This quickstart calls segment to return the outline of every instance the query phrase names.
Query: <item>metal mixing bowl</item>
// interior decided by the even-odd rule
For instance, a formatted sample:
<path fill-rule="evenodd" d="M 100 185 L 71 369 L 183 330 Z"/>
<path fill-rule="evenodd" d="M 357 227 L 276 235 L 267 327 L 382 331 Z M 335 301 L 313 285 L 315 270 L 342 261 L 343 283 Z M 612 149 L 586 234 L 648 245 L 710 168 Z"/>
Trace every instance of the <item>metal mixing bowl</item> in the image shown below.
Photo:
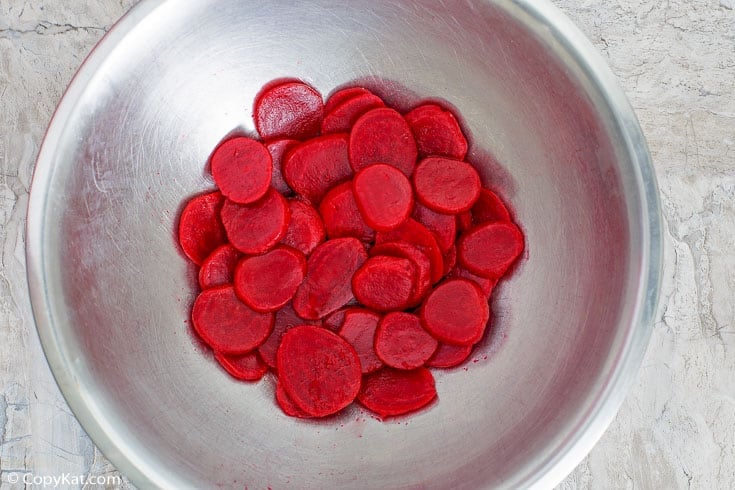
<path fill-rule="evenodd" d="M 142 487 L 353 488 L 454 488 L 550 486 L 560 481 L 587 453 L 611 421 L 633 379 L 647 344 L 659 286 L 661 245 L 657 191 L 644 139 L 628 102 L 610 72 L 581 33 L 553 5 L 541 0 L 394 1 L 144 0 L 116 25 L 91 54 L 67 91 L 50 126 L 37 162 L 29 208 L 27 257 L 33 308 L 46 355 L 65 397 L 94 442 L 134 482 Z M 443 99 L 460 113 L 482 175 L 510 204 L 527 237 L 527 252 L 512 278 L 500 286 L 493 299 L 495 330 L 466 368 L 436 373 L 439 401 L 416 415 L 380 423 L 356 407 L 325 421 L 303 421 L 285 417 L 273 402 L 273 379 L 250 385 L 228 378 L 193 335 L 187 320 L 193 296 L 193 270 L 182 257 L 175 239 L 177 214 L 184 199 L 212 185 L 205 171 L 206 158 L 218 141 L 233 130 L 252 131 L 251 107 L 254 96 L 267 81 L 282 77 L 303 78 L 325 94 L 355 79 L 405 107 L 423 98 Z"/>

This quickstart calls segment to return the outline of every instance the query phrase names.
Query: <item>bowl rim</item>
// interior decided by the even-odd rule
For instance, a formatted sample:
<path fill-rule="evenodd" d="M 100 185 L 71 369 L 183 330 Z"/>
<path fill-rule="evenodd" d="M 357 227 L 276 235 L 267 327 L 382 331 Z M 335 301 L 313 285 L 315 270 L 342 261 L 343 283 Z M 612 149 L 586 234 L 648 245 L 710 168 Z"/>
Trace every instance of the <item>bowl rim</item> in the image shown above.
<path fill-rule="evenodd" d="M 550 488 L 561 482 L 588 454 L 614 419 L 626 395 L 632 386 L 650 340 L 661 287 L 663 260 L 662 222 L 658 187 L 648 148 L 638 120 L 621 86 L 601 55 L 583 33 L 562 11 L 547 0 L 478 0 L 497 4 L 503 9 L 529 18 L 547 28 L 539 35 L 542 41 L 557 44 L 570 56 L 597 91 L 633 165 L 635 186 L 641 199 L 641 272 L 630 328 L 611 369 L 612 376 L 599 391 L 581 421 L 552 455 L 512 481 L 503 482 L 508 487 Z M 96 73 L 119 43 L 147 16 L 171 0 L 141 0 L 108 31 L 87 56 L 65 91 L 44 136 L 34 168 L 27 211 L 26 232 L 26 269 L 33 316 L 45 356 L 63 396 L 87 434 L 118 470 L 139 487 L 170 487 L 178 478 L 138 456 L 117 433 L 103 412 L 96 404 L 68 353 L 57 331 L 47 289 L 44 243 L 44 212 L 47 202 L 47 190 L 52 182 L 56 147 L 77 103 Z"/>

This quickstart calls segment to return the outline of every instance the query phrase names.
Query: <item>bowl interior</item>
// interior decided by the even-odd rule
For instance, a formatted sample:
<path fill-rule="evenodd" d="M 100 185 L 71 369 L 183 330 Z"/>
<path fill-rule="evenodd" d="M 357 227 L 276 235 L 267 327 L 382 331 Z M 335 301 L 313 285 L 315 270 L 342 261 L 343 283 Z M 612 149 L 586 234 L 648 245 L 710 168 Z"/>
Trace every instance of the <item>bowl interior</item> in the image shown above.
<path fill-rule="evenodd" d="M 53 343 L 60 354 L 51 361 L 61 385 L 82 420 L 110 457 L 139 482 L 172 487 L 221 485 L 254 488 L 472 488 L 533 482 L 577 433 L 613 376 L 631 335 L 644 265 L 644 211 L 632 161 L 596 87 L 562 44 L 552 42 L 544 22 L 513 2 L 340 2 L 336 1 L 294 2 L 207 0 L 182 2 L 146 1 L 103 42 L 72 86 L 44 149 L 52 162 L 34 184 L 38 235 L 45 308 L 52 326 L 42 334 L 45 346 Z M 275 405 L 273 378 L 249 385 L 231 380 L 196 339 L 188 321 L 196 272 L 183 258 L 175 238 L 178 212 L 186 198 L 213 186 L 204 166 L 213 147 L 231 131 L 253 132 L 251 109 L 254 96 L 267 81 L 283 77 L 302 78 L 326 94 L 347 83 L 362 83 L 404 109 L 427 97 L 441 100 L 456 109 L 471 140 L 471 156 L 487 184 L 508 201 L 527 238 L 527 252 L 510 280 L 502 282 L 491 301 L 496 325 L 473 359 L 462 368 L 436 373 L 439 401 L 418 414 L 381 423 L 357 408 L 321 422 L 286 418 Z"/>

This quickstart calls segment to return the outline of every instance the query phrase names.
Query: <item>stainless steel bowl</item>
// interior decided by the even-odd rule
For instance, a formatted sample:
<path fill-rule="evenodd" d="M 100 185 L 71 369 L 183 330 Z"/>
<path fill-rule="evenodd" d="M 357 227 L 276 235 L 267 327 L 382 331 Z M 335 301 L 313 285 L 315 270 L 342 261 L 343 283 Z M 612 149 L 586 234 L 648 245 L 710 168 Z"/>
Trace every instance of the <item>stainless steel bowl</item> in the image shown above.
<path fill-rule="evenodd" d="M 39 154 L 29 206 L 27 259 L 33 307 L 46 355 L 65 397 L 94 442 L 134 482 L 142 487 L 353 488 L 454 488 L 550 486 L 560 481 L 594 445 L 618 409 L 646 348 L 659 286 L 661 245 L 657 192 L 645 142 L 630 106 L 611 73 L 579 31 L 554 7 L 543 0 L 392 1 L 144 0 L 110 31 L 83 65 L 60 104 Z M 215 143 L 232 130 L 252 131 L 251 103 L 264 83 L 279 77 L 301 77 L 325 93 L 356 79 L 406 107 L 421 98 L 441 98 L 462 114 L 481 173 L 510 203 L 527 236 L 527 254 L 511 279 L 501 285 L 493 300 L 497 327 L 467 368 L 437 374 L 439 402 L 413 416 L 381 423 L 356 408 L 322 422 L 286 418 L 274 404 L 272 379 L 254 385 L 235 382 L 221 370 L 193 336 L 188 320 L 194 271 L 182 258 L 175 240 L 176 217 L 183 199 L 212 185 L 203 167 Z"/>

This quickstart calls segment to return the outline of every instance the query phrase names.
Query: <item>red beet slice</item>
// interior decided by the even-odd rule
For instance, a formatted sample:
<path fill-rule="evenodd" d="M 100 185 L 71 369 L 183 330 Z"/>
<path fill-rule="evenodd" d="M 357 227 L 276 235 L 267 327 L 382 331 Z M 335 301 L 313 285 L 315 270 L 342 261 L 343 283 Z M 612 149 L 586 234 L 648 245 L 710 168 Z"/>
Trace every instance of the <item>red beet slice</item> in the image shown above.
<path fill-rule="evenodd" d="M 229 284 L 233 282 L 235 268 L 242 254 L 230 244 L 225 244 L 214 250 L 207 259 L 203 262 L 198 274 L 199 284 L 202 290 L 224 285 Z"/>
<path fill-rule="evenodd" d="M 367 254 L 363 245 L 360 241 L 354 238 L 338 238 L 326 242 L 318 246 L 312 253 L 307 262 L 307 276 L 298 289 L 293 300 L 294 309 L 300 317 L 312 320 L 318 320 L 342 307 L 354 299 L 351 286 L 351 278 L 367 259 Z"/>
<path fill-rule="evenodd" d="M 465 361 L 470 355 L 473 348 L 471 345 L 467 346 L 458 346 L 447 344 L 439 344 L 438 348 L 432 356 L 426 363 L 426 367 L 441 368 L 449 368 L 457 366 Z"/>
<path fill-rule="evenodd" d="M 495 221 L 511 221 L 511 217 L 503 201 L 493 192 L 485 188 L 483 188 L 477 201 L 472 208 L 472 216 L 475 223 L 478 224 Z"/>
<path fill-rule="evenodd" d="M 435 338 L 441 342 L 456 345 L 471 345 L 480 340 L 484 332 L 486 324 L 489 318 L 489 308 L 487 300 L 480 288 L 472 281 L 457 278 L 448 280 L 436 287 L 429 295 L 425 301 L 421 310 L 421 321 L 424 328 Z"/>
<path fill-rule="evenodd" d="M 286 155 L 290 150 L 300 143 L 298 140 L 290 139 L 280 139 L 269 142 L 266 146 L 272 158 L 272 163 L 271 186 L 284 195 L 288 195 L 293 192 L 284 179 L 282 172 L 283 162 Z"/>
<path fill-rule="evenodd" d="M 450 214 L 442 214 L 434 211 L 419 203 L 416 203 L 413 213 L 413 218 L 424 226 L 434 234 L 440 249 L 443 254 L 447 253 L 455 243 L 457 229 L 455 216 Z"/>
<path fill-rule="evenodd" d="M 444 273 L 444 267 L 442 254 L 435 237 L 426 227 L 412 219 L 408 219 L 399 227 L 388 232 L 379 232 L 376 236 L 376 244 L 380 244 L 388 242 L 404 242 L 409 243 L 417 247 L 430 258 L 431 265 L 431 271 L 432 283 L 438 282 L 442 277 Z"/>
<path fill-rule="evenodd" d="M 458 244 L 458 257 L 460 264 L 471 272 L 484 277 L 498 278 L 502 276 L 523 251 L 524 245 L 523 235 L 516 225 L 510 222 L 489 222 L 475 227 L 462 235 Z"/>
<path fill-rule="evenodd" d="M 293 309 L 290 302 L 275 312 L 275 318 L 274 327 L 268 338 L 258 348 L 258 352 L 262 360 L 270 367 L 275 369 L 276 365 L 276 354 L 282 338 L 285 332 L 296 326 L 308 324 L 314 324 L 314 322 L 300 318 Z"/>
<path fill-rule="evenodd" d="M 412 261 L 402 258 L 378 255 L 370 258 L 355 273 L 352 279 L 352 288 L 355 298 L 361 303 L 369 308 L 379 311 L 393 311 L 405 309 L 409 306 L 416 287 L 417 277 L 416 267 Z"/>
<path fill-rule="evenodd" d="M 358 118 L 368 111 L 377 108 L 384 107 L 383 101 L 378 97 L 370 93 L 365 93 L 349 99 L 327 112 L 322 122 L 321 130 L 323 134 L 343 132 L 349 132 Z"/>
<path fill-rule="evenodd" d="M 460 213 L 456 215 L 456 221 L 457 231 L 461 233 L 470 229 L 473 225 L 473 216 L 471 211 L 465 211 L 467 212 Z"/>
<path fill-rule="evenodd" d="M 467 141 L 454 115 L 435 104 L 427 104 L 418 107 L 406 114 L 405 118 L 411 129 L 417 144 L 419 155 L 423 157 L 432 155 L 443 156 L 460 160 L 465 158 L 468 147 Z"/>
<path fill-rule="evenodd" d="M 309 140 L 293 148 L 287 155 L 283 165 L 283 176 L 290 187 L 296 192 L 314 204 L 318 203 L 327 192 L 332 187 L 351 178 L 353 173 L 348 156 L 348 134 L 331 134 Z"/>
<path fill-rule="evenodd" d="M 400 170 L 392 166 L 383 164 L 375 164 L 364 168 L 355 175 L 353 183 L 354 195 L 359 210 L 366 223 L 375 230 L 384 231 L 392 230 L 402 224 L 411 214 L 414 203 L 413 191 L 409 180 Z"/>
<path fill-rule="evenodd" d="M 257 254 L 266 252 L 278 243 L 285 234 L 290 220 L 290 211 L 286 199 L 279 193 L 271 188 L 261 200 L 245 205 L 226 200 L 222 208 L 221 215 L 222 221 L 228 237 L 232 245 L 245 254 Z"/>
<path fill-rule="evenodd" d="M 353 237 L 365 242 L 371 242 L 375 237 L 375 232 L 365 221 L 358 208 L 353 189 L 353 182 L 345 182 L 330 190 L 321 202 L 319 209 L 322 218 L 329 238 Z"/>
<path fill-rule="evenodd" d="M 318 91 L 301 82 L 288 82 L 272 86 L 260 93 L 256 99 L 254 109 L 254 116 L 257 131 L 264 140 L 283 138 L 302 140 L 318 135 L 324 112 L 324 108 L 322 98 Z"/>
<path fill-rule="evenodd" d="M 321 417 L 335 413 L 346 407 L 355 399 L 361 384 L 361 369 L 358 355 L 354 348 L 343 338 L 324 328 L 313 326 L 298 326 L 284 333 L 277 355 L 277 368 L 283 389 L 296 406 L 313 416 Z"/>
<path fill-rule="evenodd" d="M 325 104 L 324 111 L 326 115 L 344 102 L 357 96 L 371 93 L 368 89 L 361 87 L 349 87 L 347 88 L 339 89 L 329 96 Z"/>
<path fill-rule="evenodd" d="M 413 179 L 417 199 L 424 205 L 437 212 L 448 214 L 456 214 L 469 210 L 476 202 L 480 194 L 481 184 L 479 175 L 472 165 L 462 161 L 439 157 L 428 157 L 421 161 L 416 168 Z"/>
<path fill-rule="evenodd" d="M 271 155 L 266 147 L 262 143 L 246 137 L 236 137 L 225 141 L 216 148 L 211 157 L 211 171 L 215 182 L 223 195 L 232 201 L 242 204 L 248 204 L 254 202 L 263 197 L 270 187 L 273 168 Z"/>
<path fill-rule="evenodd" d="M 297 250 L 289 247 L 280 246 L 262 255 L 243 258 L 236 267 L 234 285 L 236 293 L 241 300 L 254 310 L 263 312 L 274 311 L 280 308 L 290 301 L 304 278 L 306 271 L 307 263 L 303 254 Z"/>
<path fill-rule="evenodd" d="M 352 167 L 356 172 L 369 165 L 376 163 L 382 163 L 394 166 L 400 170 L 409 178 L 412 174 L 416 163 L 417 153 L 416 144 L 408 124 L 398 112 L 389 108 L 379 108 L 368 111 L 355 122 L 350 135 L 349 144 L 349 156 Z"/>
<path fill-rule="evenodd" d="M 374 348 L 377 355 L 386 365 L 399 369 L 414 369 L 423 365 L 433 354 L 437 350 L 438 343 L 421 325 L 420 319 L 415 315 L 403 312 L 393 312 L 387 314 L 380 322 L 376 331 Z"/>
<path fill-rule="evenodd" d="M 372 372 L 383 366 L 382 362 L 377 356 L 374 348 L 375 336 L 376 330 L 381 319 L 380 315 L 367 309 L 355 308 L 351 308 L 345 311 L 343 321 L 338 333 L 354 347 L 360 360 L 361 368 L 363 374 Z"/>
<path fill-rule="evenodd" d="M 291 199 L 288 203 L 290 214 L 290 219 L 287 231 L 280 242 L 298 250 L 307 256 L 325 239 L 326 232 L 320 216 L 316 209 L 304 202 Z"/>
<path fill-rule="evenodd" d="M 452 245 L 452 247 L 443 255 L 444 263 L 444 275 L 447 275 L 451 270 L 455 268 L 457 261 L 457 250 L 456 245 Z"/>
<path fill-rule="evenodd" d="M 494 288 L 497 283 L 497 278 L 490 278 L 479 276 L 460 266 L 454 267 L 450 274 L 451 277 L 463 278 L 472 281 L 479 286 L 485 296 L 488 298 L 490 297 Z"/>
<path fill-rule="evenodd" d="M 224 369 L 232 376 L 237 379 L 245 381 L 258 381 L 264 376 L 268 369 L 268 365 L 262 361 L 256 351 L 241 355 L 228 355 L 220 353 L 215 353 L 215 358 Z"/>
<path fill-rule="evenodd" d="M 372 247 L 369 252 L 370 257 L 381 255 L 406 258 L 412 261 L 416 267 L 417 273 L 417 279 L 414 293 L 409 302 L 410 307 L 419 304 L 430 289 L 432 284 L 431 277 L 431 263 L 429 257 L 417 247 L 409 243 L 403 242 L 386 242 Z"/>
<path fill-rule="evenodd" d="M 263 313 L 255 312 L 238 299 L 232 286 L 224 286 L 203 291 L 195 301 L 192 312 L 192 323 L 199 336 L 211 347 L 216 351 L 225 354 L 242 354 L 252 351 L 265 341 L 273 329 L 274 317 L 272 313 Z"/>
<path fill-rule="evenodd" d="M 368 409 L 384 418 L 405 414 L 423 408 L 437 397 L 433 375 L 428 369 L 422 367 L 410 371 L 387 368 L 382 369 L 364 377 L 362 386 L 356 400 Z"/>
<path fill-rule="evenodd" d="M 285 391 L 282 384 L 279 382 L 276 386 L 276 401 L 279 406 L 286 415 L 297 418 L 312 418 L 312 416 L 307 413 L 296 405 L 291 399 Z"/>
<path fill-rule="evenodd" d="M 220 220 L 220 211 L 223 205 L 224 198 L 220 192 L 213 192 L 196 196 L 187 203 L 182 212 L 179 224 L 179 242 L 186 256 L 195 264 L 200 265 L 214 250 L 227 241 L 225 231 Z"/>

